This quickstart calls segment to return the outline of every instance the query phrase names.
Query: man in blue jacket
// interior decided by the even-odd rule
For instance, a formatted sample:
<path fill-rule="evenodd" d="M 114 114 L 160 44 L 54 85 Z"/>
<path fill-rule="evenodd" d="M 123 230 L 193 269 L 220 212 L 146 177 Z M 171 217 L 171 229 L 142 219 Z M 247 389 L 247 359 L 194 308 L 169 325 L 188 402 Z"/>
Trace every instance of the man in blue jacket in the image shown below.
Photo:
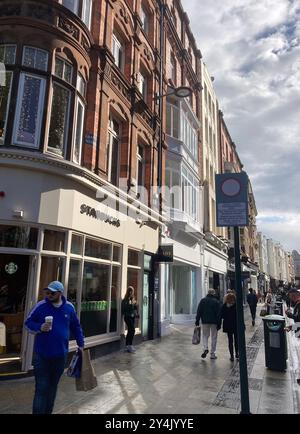
<path fill-rule="evenodd" d="M 70 330 L 75 337 L 78 347 L 82 352 L 84 345 L 84 339 L 82 330 L 73 305 L 62 295 L 64 288 L 62 283 L 58 281 L 53 281 L 44 290 L 46 296 L 44 300 L 37 303 L 30 313 L 24 324 L 28 330 L 36 335 L 35 340 L 33 361 L 35 380 L 35 394 L 33 402 L 33 414 L 51 414 L 52 412 L 57 391 L 57 387 L 61 376 L 63 374 L 68 353 Z M 45 317 L 50 317 L 47 322 Z M 52 324 L 49 322 L 52 316 Z"/>

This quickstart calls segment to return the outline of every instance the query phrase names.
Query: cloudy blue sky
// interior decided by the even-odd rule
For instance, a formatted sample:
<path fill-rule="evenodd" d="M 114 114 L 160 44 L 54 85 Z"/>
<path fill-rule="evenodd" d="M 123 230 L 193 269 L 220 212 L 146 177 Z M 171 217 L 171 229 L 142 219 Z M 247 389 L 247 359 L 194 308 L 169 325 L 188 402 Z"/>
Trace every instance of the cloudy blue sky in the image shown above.
<path fill-rule="evenodd" d="M 233 140 L 236 144 L 240 157 L 251 180 L 259 213 L 257 221 L 259 229 L 268 237 L 280 242 L 288 250 L 296 249 L 300 251 L 300 13 L 300 0 L 182 0 L 182 4 L 190 19 L 190 25 L 211 75 L 215 77 L 214 83 L 220 106 Z"/>

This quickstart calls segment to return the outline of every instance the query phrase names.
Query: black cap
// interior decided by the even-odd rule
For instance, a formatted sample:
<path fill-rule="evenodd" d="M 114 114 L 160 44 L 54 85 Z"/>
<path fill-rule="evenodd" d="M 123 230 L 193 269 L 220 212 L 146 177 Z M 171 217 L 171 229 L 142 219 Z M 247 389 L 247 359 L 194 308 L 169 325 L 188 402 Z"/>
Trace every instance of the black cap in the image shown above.
<path fill-rule="evenodd" d="M 299 294 L 300 296 L 300 290 L 299 290 L 296 288 L 291 288 L 288 292 L 288 294 Z"/>

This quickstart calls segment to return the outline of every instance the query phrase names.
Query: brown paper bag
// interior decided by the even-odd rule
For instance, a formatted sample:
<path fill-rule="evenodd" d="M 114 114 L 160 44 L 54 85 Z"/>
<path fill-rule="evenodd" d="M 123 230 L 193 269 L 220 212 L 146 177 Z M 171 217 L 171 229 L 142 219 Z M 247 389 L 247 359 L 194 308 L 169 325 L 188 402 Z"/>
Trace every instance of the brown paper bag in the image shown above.
<path fill-rule="evenodd" d="M 96 387 L 97 387 L 97 377 L 96 377 L 94 369 L 91 362 L 89 349 L 87 349 L 83 351 L 82 358 L 82 367 L 81 374 L 80 378 L 75 378 L 76 384 L 76 390 L 81 391 L 87 391 L 91 390 Z"/>

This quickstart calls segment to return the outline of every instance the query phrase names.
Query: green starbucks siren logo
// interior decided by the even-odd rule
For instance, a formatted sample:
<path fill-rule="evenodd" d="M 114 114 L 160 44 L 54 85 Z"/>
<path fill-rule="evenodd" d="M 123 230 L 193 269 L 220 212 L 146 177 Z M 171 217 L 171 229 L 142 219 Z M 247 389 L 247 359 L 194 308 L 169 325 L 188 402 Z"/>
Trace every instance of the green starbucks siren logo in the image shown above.
<path fill-rule="evenodd" d="M 14 263 L 12 262 L 8 264 L 5 267 L 5 269 L 6 273 L 10 275 L 15 274 L 18 269 L 18 266 Z"/>

